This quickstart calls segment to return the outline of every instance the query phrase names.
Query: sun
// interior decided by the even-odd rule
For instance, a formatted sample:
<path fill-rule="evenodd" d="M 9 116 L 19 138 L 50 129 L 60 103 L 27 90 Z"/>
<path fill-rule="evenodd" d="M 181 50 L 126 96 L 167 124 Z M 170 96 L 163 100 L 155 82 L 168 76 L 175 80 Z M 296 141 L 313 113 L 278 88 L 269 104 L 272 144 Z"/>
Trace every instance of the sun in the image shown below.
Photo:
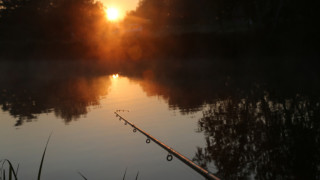
<path fill-rule="evenodd" d="M 113 21 L 117 20 L 119 17 L 119 13 L 118 9 L 111 7 L 109 9 L 108 7 L 106 11 L 108 20 Z"/>

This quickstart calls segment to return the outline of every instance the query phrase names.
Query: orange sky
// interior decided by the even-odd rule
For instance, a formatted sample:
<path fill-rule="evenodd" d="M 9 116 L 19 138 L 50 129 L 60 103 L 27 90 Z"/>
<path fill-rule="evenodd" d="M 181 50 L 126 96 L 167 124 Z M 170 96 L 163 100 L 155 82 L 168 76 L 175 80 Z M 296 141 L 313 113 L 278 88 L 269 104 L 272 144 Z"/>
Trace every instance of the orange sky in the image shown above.
<path fill-rule="evenodd" d="M 103 2 L 106 7 L 113 7 L 118 9 L 120 14 L 120 18 L 123 18 L 125 15 L 127 11 L 134 10 L 136 7 L 139 1 L 140 0 L 101 0 L 99 1 Z"/>

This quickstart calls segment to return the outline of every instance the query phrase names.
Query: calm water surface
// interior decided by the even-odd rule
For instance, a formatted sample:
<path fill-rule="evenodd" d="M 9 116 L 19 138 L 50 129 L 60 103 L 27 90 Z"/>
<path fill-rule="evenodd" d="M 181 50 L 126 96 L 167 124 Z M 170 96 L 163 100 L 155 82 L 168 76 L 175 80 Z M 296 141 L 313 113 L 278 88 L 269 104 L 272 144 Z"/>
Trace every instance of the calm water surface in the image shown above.
<path fill-rule="evenodd" d="M 83 76 L 41 76 L 37 75 L 17 77 L 12 73 L 9 78 L 2 76 L 0 89 L 1 93 L 0 102 L 2 109 L 0 115 L 0 159 L 9 158 L 15 165 L 20 164 L 19 177 L 26 179 L 35 179 L 45 143 L 50 133 L 53 132 L 46 155 L 43 171 L 43 179 L 81 179 L 80 172 L 90 179 L 121 179 L 127 167 L 127 178 L 134 179 L 139 170 L 139 179 L 205 179 L 175 158 L 170 162 L 166 161 L 167 152 L 154 143 L 146 144 L 143 134 L 133 132 L 131 127 L 125 125 L 115 117 L 114 110 L 126 110 L 119 113 L 125 118 L 195 162 L 223 179 L 319 179 L 320 169 L 320 122 L 320 103 L 317 91 L 317 81 L 307 80 L 302 76 L 293 77 L 288 75 L 269 74 L 267 79 L 246 74 L 214 75 L 216 74 L 193 72 L 172 74 L 167 76 L 150 71 L 144 71 L 142 76 L 123 75 Z"/>
<path fill-rule="evenodd" d="M 165 98 L 146 93 L 141 86 L 142 82 L 123 77 L 102 76 L 93 78 L 78 78 L 55 85 L 50 82 L 39 82 L 38 87 L 27 87 L 18 94 L 12 89 L 2 89 L 2 107 L 0 127 L 1 157 L 9 159 L 16 164 L 20 164 L 19 176 L 25 179 L 35 179 L 45 142 L 49 134 L 53 132 L 46 156 L 43 173 L 43 179 L 82 179 L 77 173 L 79 171 L 90 179 L 121 179 L 127 167 L 127 177 L 134 178 L 139 170 L 140 179 L 204 179 L 177 159 L 171 162 L 166 161 L 167 152 L 153 143 L 145 144 L 146 138 L 139 133 L 133 133 L 130 127 L 126 126 L 115 117 L 114 110 L 123 109 L 130 111 L 121 113 L 126 118 L 186 156 L 192 160 L 195 153 L 196 147 L 206 145 L 202 134 L 194 132 L 197 127 L 197 121 L 201 116 L 201 112 L 182 115 L 179 111 L 169 107 Z"/>

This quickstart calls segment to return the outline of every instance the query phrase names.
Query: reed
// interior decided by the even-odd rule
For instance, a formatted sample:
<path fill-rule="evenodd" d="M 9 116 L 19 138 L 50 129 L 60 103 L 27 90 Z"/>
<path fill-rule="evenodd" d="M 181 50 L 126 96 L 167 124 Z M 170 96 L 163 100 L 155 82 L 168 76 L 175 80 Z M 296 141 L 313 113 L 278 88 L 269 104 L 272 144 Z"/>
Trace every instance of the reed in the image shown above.
<path fill-rule="evenodd" d="M 16 171 L 14 168 L 10 160 L 6 159 L 2 160 L 0 160 L 1 165 L 2 163 L 0 170 L 0 180 L 6 180 L 7 175 L 8 177 L 8 180 L 13 180 L 13 179 L 17 180 L 18 178 L 17 179 L 17 174 L 19 167 L 19 166 L 18 164 Z M 7 171 L 6 170 L 5 165 L 8 165 L 8 167 Z M 6 173 L 8 170 L 8 172 L 6 175 Z"/>
<path fill-rule="evenodd" d="M 16 169 L 13 166 L 11 161 L 7 159 L 2 159 L 4 160 L 0 160 L 0 165 L 1 163 L 0 170 L 0 180 L 18 180 L 18 177 L 19 163 Z M 37 180 L 41 180 L 41 172 L 42 174 L 44 160 L 47 149 L 52 133 L 51 133 L 48 138 L 46 144 L 44 151 L 43 151 L 41 160 L 38 172 Z M 87 180 L 87 178 L 80 172 L 77 173 L 85 180 Z M 123 180 L 125 180 L 127 169 L 127 167 L 124 173 Z M 138 172 L 136 176 L 136 180 L 138 179 L 139 171 Z"/>
<path fill-rule="evenodd" d="M 18 180 L 18 177 L 19 163 L 16 170 L 14 168 L 10 160 L 6 159 L 2 160 L 0 160 L 1 165 L 2 163 L 0 170 L 0 180 L 6 180 L 8 176 L 8 180 Z M 37 180 L 40 180 L 41 178 L 42 169 L 46 152 L 48 146 L 52 133 L 51 133 L 48 138 L 47 141 L 41 160 L 38 172 Z M 6 168 L 5 164 L 9 166 Z"/>
<path fill-rule="evenodd" d="M 42 165 L 43 167 L 44 158 L 46 153 L 47 147 L 51 137 L 52 133 L 51 133 L 48 138 L 44 151 L 42 155 L 42 157 L 39 169 L 38 174 L 38 178 L 36 179 L 40 180 L 41 179 Z"/>

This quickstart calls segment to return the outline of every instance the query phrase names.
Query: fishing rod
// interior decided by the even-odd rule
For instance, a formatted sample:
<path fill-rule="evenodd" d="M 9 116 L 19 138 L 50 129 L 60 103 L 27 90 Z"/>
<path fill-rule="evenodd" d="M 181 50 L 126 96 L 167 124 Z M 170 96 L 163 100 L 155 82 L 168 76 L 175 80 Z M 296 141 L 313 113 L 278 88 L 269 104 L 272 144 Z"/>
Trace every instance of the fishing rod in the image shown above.
<path fill-rule="evenodd" d="M 210 180 L 220 180 L 220 179 L 212 174 L 208 171 L 199 166 L 189 159 L 173 149 L 160 141 L 144 131 L 129 121 L 127 120 L 117 113 L 118 112 L 120 111 L 125 112 L 122 110 L 116 110 L 118 111 L 114 112 L 121 122 L 122 119 L 125 123 L 125 125 L 129 124 L 133 129 L 133 132 L 137 132 L 138 131 L 147 137 L 146 142 L 146 143 L 150 143 L 152 141 L 151 140 L 157 144 L 164 149 L 168 151 L 167 159 L 168 161 L 172 161 L 173 157 L 172 155 L 173 155 L 187 165 L 200 174 L 206 178 Z"/>

